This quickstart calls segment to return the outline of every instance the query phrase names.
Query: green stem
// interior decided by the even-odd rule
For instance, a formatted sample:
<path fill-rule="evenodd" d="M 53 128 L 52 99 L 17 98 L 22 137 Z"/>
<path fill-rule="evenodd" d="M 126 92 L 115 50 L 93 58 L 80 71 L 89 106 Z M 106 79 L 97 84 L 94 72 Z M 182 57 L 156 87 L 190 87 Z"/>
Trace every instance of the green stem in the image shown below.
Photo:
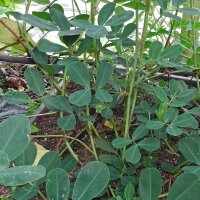
<path fill-rule="evenodd" d="M 139 0 L 137 0 L 136 3 L 136 22 L 137 26 L 136 33 L 136 44 L 134 60 L 134 64 L 131 72 L 130 73 L 130 79 L 131 79 L 127 102 L 126 107 L 126 114 L 125 121 L 126 119 L 125 126 L 125 132 L 124 136 L 125 138 L 129 137 L 129 130 L 130 126 L 131 116 L 133 114 L 137 97 L 137 90 L 134 91 L 135 95 L 132 97 L 135 79 L 136 77 L 136 71 L 138 63 L 139 54 L 138 52 L 140 44 L 139 37 L 139 32 L 138 28 L 139 24 L 139 10 L 138 8 Z M 144 46 L 146 38 L 148 27 L 149 16 L 150 4 L 150 0 L 146 0 L 146 5 L 144 23 L 142 36 L 141 43 L 140 55 L 141 57 L 143 56 Z M 124 162 L 125 150 L 126 152 L 126 147 L 124 147 L 122 153 L 122 159 Z M 132 103 L 133 101 L 133 105 Z"/>
<path fill-rule="evenodd" d="M 39 194 L 43 200 L 47 200 L 47 199 L 44 195 L 39 189 L 38 192 Z"/>
<path fill-rule="evenodd" d="M 130 122 L 129 124 L 130 116 L 130 111 L 132 96 L 133 84 L 135 80 L 135 73 L 137 65 L 138 56 L 139 40 L 139 34 L 138 30 L 139 22 L 138 9 L 136 9 L 136 22 L 137 26 L 136 31 L 136 47 L 134 57 L 134 63 L 131 73 L 130 71 L 131 79 L 131 84 L 130 82 L 128 97 L 126 105 L 126 109 L 125 124 L 125 132 L 124 136 L 125 138 L 128 137 L 129 133 L 129 126 Z M 139 2 L 139 0 L 137 0 L 136 3 L 137 6 Z"/>
<path fill-rule="evenodd" d="M 63 81 L 62 86 L 61 95 L 64 96 L 66 95 L 66 90 L 65 92 L 67 85 L 67 68 L 66 66 L 64 70 Z"/>
<path fill-rule="evenodd" d="M 91 4 L 89 5 L 91 5 L 90 9 L 91 7 L 90 16 L 90 20 L 92 24 L 95 24 L 95 9 L 96 11 L 95 4 L 95 0 L 91 0 Z"/>
<path fill-rule="evenodd" d="M 199 93 L 200 96 L 200 86 L 199 79 L 199 75 L 196 75 L 197 88 Z"/>
<path fill-rule="evenodd" d="M 65 131 L 63 131 L 63 138 L 65 142 L 66 146 L 71 154 L 78 163 L 81 163 L 79 159 L 73 150 L 69 142 L 68 143 L 68 138 L 65 133 Z M 65 96 L 65 92 L 66 84 L 67 83 L 66 80 L 67 68 L 65 67 L 64 73 L 62 86 L 61 93 L 62 96 Z M 65 113 L 61 112 L 60 113 L 60 117 L 63 117 L 63 114 Z"/>
<path fill-rule="evenodd" d="M 85 143 L 78 139 L 70 136 L 64 135 L 66 136 L 60 135 L 31 135 L 31 138 L 64 138 L 65 136 L 65 138 L 73 140 L 79 143 L 83 146 L 91 153 L 94 155 L 94 153 Z"/>
<path fill-rule="evenodd" d="M 24 20 L 22 28 L 22 32 L 23 38 L 27 47 L 29 48 L 30 47 L 31 48 L 28 41 L 28 35 L 26 29 L 26 23 Z M 25 14 L 28 14 L 31 4 L 32 0 L 27 0 L 27 4 L 25 10 Z"/>
<path fill-rule="evenodd" d="M 48 113 L 44 113 L 32 115 L 26 116 L 29 118 L 34 117 L 45 116 L 55 114 L 58 112 L 50 112 Z"/>
<path fill-rule="evenodd" d="M 91 128 L 92 128 L 95 134 L 98 138 L 102 138 L 101 137 L 98 132 L 94 126 L 94 124 L 93 123 L 89 123 L 91 124 Z"/>
<path fill-rule="evenodd" d="M 195 69 L 198 65 L 197 59 L 196 48 L 198 46 L 197 42 L 198 43 L 195 30 L 195 17 L 191 15 L 192 32 L 192 41 L 193 57 L 193 61 L 194 67 Z M 197 73 L 196 78 L 197 82 L 197 86 L 199 94 L 200 96 L 200 92 L 199 77 Z M 193 0 L 190 0 L 190 8 L 193 8 L 194 7 L 193 4 L 194 3 Z"/>
<path fill-rule="evenodd" d="M 115 133 L 115 136 L 118 137 L 119 137 L 119 135 L 116 124 L 114 119 L 112 119 L 113 128 Z"/>
<path fill-rule="evenodd" d="M 140 54 L 142 58 L 143 56 L 141 55 L 143 55 L 145 43 L 147 32 L 148 25 L 149 19 L 150 3 L 151 0 L 146 0 L 145 3 L 145 15 L 143 29 L 141 41 L 141 47 Z"/>
<path fill-rule="evenodd" d="M 172 34 L 175 24 L 175 20 L 173 20 L 171 25 L 168 37 L 166 41 L 165 46 L 166 47 L 169 45 Z M 178 12 L 178 10 L 176 10 L 175 16 L 177 16 Z"/>
<path fill-rule="evenodd" d="M 99 160 L 98 157 L 95 146 L 94 141 L 93 135 L 91 130 L 91 126 L 89 125 L 91 125 L 89 121 L 88 126 L 88 131 L 91 143 L 94 154 L 95 159 L 98 161 Z"/>
<path fill-rule="evenodd" d="M 99 49 L 99 45 L 96 39 L 93 39 L 93 48 L 95 49 L 94 56 L 95 62 L 95 66 L 98 67 L 99 63 L 99 58 L 100 54 Z M 93 25 L 95 24 L 95 15 L 97 3 L 96 0 L 91 0 L 91 7 L 90 16 L 90 20 Z"/>
<path fill-rule="evenodd" d="M 130 82 L 128 97 L 126 105 L 125 123 L 125 129 L 124 138 L 130 137 L 129 136 L 130 118 L 131 102 L 132 98 L 133 86 L 135 79 L 135 74 L 137 66 L 139 53 L 138 54 L 139 46 L 139 12 L 138 8 L 139 0 L 137 0 L 136 3 L 136 26 L 137 24 L 136 33 L 136 46 L 134 56 L 134 63 L 131 73 L 130 71 L 131 84 Z M 124 162 L 125 150 L 126 152 L 126 147 L 124 147 L 122 151 L 122 159 Z"/>
<path fill-rule="evenodd" d="M 110 192 L 112 196 L 112 197 L 116 197 L 116 196 L 111 186 L 109 184 L 108 188 L 109 187 Z"/>
<path fill-rule="evenodd" d="M 75 13 L 74 2 L 75 1 L 71 0 L 72 6 L 73 16 L 75 19 Z"/>
<path fill-rule="evenodd" d="M 77 162 L 81 164 L 81 162 L 71 147 L 70 143 L 67 141 L 67 136 L 66 138 L 64 134 L 65 144 L 70 153 Z"/>
<path fill-rule="evenodd" d="M 168 195 L 168 193 L 163 194 L 159 195 L 159 199 L 162 198 L 169 196 Z"/>
<path fill-rule="evenodd" d="M 92 148 L 93 152 L 94 152 L 94 156 L 97 161 L 99 160 L 98 157 L 95 146 L 94 141 L 92 130 L 91 126 L 91 122 L 88 122 L 87 124 L 87 128 L 86 129 L 89 135 Z M 90 107 L 86 106 L 86 114 L 89 115 L 89 108 Z"/>
<path fill-rule="evenodd" d="M 8 48 L 18 44 L 18 42 L 13 42 L 15 43 L 9 44 L 0 48 L 0 51 L 2 51 Z"/>
<path fill-rule="evenodd" d="M 170 150 L 173 155 L 179 156 L 181 155 L 177 154 L 170 144 L 168 142 L 167 138 L 163 141 L 165 141 L 165 143 Z"/>
<path fill-rule="evenodd" d="M 81 12 L 77 2 L 75 1 L 77 0 L 73 0 L 74 3 L 78 11 L 79 15 L 81 15 Z"/>
<path fill-rule="evenodd" d="M 37 65 L 39 68 L 43 73 L 50 81 L 53 86 L 61 93 L 62 93 L 62 90 L 54 79 L 43 69 L 41 65 L 37 64 Z"/>
<path fill-rule="evenodd" d="M 134 117 L 133 116 L 133 114 L 135 107 L 137 98 L 138 90 L 136 87 L 135 89 L 133 98 L 133 102 L 131 110 L 130 118 Z"/>

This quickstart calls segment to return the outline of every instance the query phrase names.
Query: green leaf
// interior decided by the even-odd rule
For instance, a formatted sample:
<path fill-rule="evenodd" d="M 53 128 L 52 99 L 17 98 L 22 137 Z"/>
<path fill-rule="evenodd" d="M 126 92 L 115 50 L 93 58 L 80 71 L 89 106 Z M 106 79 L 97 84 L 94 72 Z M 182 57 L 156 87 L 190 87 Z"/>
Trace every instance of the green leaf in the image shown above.
<path fill-rule="evenodd" d="M 166 132 L 170 135 L 174 136 L 178 136 L 182 134 L 183 134 L 183 130 L 175 126 L 171 125 L 169 125 L 166 130 Z"/>
<path fill-rule="evenodd" d="M 75 129 L 76 125 L 76 119 L 74 115 L 72 114 L 67 116 L 62 117 L 57 120 L 57 123 L 59 127 L 66 131 L 70 131 Z"/>
<path fill-rule="evenodd" d="M 13 194 L 14 199 L 19 200 L 24 200 L 31 199 L 35 196 L 37 195 L 38 191 L 39 190 L 38 185 L 27 185 L 21 188 L 16 189 Z"/>
<path fill-rule="evenodd" d="M 127 185 L 126 186 L 124 192 L 125 199 L 128 200 L 133 200 L 134 195 L 135 193 L 133 185 L 130 183 Z"/>
<path fill-rule="evenodd" d="M 200 148 L 195 138 L 189 137 L 188 137 L 181 139 L 178 143 L 178 145 L 179 149 L 185 158 L 189 161 L 198 165 L 200 165 Z"/>
<path fill-rule="evenodd" d="M 29 143 L 30 125 L 29 119 L 24 115 L 16 115 L 11 117 L 10 117 L 7 119 L 3 120 L 0 124 L 0 136 L 1 140 L 0 145 L 0 151 L 2 151 L 6 153 L 8 155 L 9 161 L 11 161 L 15 159 L 17 157 L 25 150 Z"/>
<path fill-rule="evenodd" d="M 60 37 L 60 39 L 62 42 L 63 43 L 69 48 L 71 48 L 77 41 L 78 43 L 78 40 L 80 36 L 81 35 L 73 35 L 71 36 L 66 36 Z"/>
<path fill-rule="evenodd" d="M 68 113 L 72 113 L 73 111 L 71 106 L 68 101 L 66 97 L 57 95 L 55 96 L 46 96 L 42 97 L 42 101 L 48 109 L 52 110 L 53 111 L 63 111 Z"/>
<path fill-rule="evenodd" d="M 61 30 L 65 31 L 70 30 L 70 28 L 71 24 L 69 22 L 67 18 L 62 12 L 57 9 L 53 8 L 52 9 L 51 7 L 50 12 L 51 17 L 55 23 Z"/>
<path fill-rule="evenodd" d="M 112 153 L 115 153 L 115 150 L 109 142 L 101 138 L 97 138 L 96 140 L 95 138 L 95 143 L 96 147 L 100 148 L 105 151 Z"/>
<path fill-rule="evenodd" d="M 72 198 L 74 200 L 88 200 L 92 199 L 96 197 L 105 189 L 108 184 L 110 176 L 108 167 L 103 163 L 98 161 L 94 161 L 87 164 L 87 165 L 83 167 L 79 173 L 76 181 L 74 187 Z"/>
<path fill-rule="evenodd" d="M 59 31 L 58 34 L 60 36 L 74 36 L 79 35 L 84 31 L 82 29 L 76 28 L 78 29 L 74 29 L 65 31 Z"/>
<path fill-rule="evenodd" d="M 179 91 L 179 82 L 176 80 L 172 79 L 171 81 L 170 79 L 169 86 L 169 91 L 170 95 L 175 96 L 176 96 Z"/>
<path fill-rule="evenodd" d="M 42 39 L 44 38 L 40 39 L 38 43 L 38 47 L 39 51 L 44 52 L 50 52 L 59 53 L 66 50 L 67 49 L 63 46 L 52 42 L 46 39 Z"/>
<path fill-rule="evenodd" d="M 97 70 L 96 81 L 96 83 L 97 87 L 101 88 L 105 86 L 108 83 L 112 76 L 113 71 L 113 67 L 110 63 L 102 62 L 99 66 Z"/>
<path fill-rule="evenodd" d="M 9 167 L 9 160 L 8 156 L 5 152 L 1 151 L 0 152 L 0 171 L 3 169 L 5 169 Z"/>
<path fill-rule="evenodd" d="M 134 145 L 130 147 L 125 151 L 125 159 L 129 162 L 133 164 L 137 164 L 140 160 L 141 158 L 141 154 L 139 149 L 137 145 Z"/>
<path fill-rule="evenodd" d="M 23 18 L 21 19 L 28 23 L 32 25 L 33 26 L 49 31 L 57 31 L 59 30 L 56 25 L 51 22 L 45 20 L 30 14 L 26 14 L 24 15 L 20 18 Z"/>
<path fill-rule="evenodd" d="M 45 5 L 50 3 L 50 1 L 48 0 L 32 0 L 35 2 L 41 5 Z"/>
<path fill-rule="evenodd" d="M 169 192 L 167 200 L 198 200 L 199 198 L 199 197 L 200 180 L 196 175 L 188 173 L 184 173 L 177 177 L 171 188 L 171 189 Z"/>
<path fill-rule="evenodd" d="M 193 108 L 190 110 L 188 112 L 193 115 L 200 117 L 200 107 L 196 107 L 194 108 Z"/>
<path fill-rule="evenodd" d="M 73 156 L 69 155 L 67 156 L 63 159 L 61 163 L 60 168 L 64 169 L 67 173 L 69 173 L 74 170 L 75 166 L 76 166 L 77 162 Z"/>
<path fill-rule="evenodd" d="M 43 11 L 32 11 L 32 15 L 33 15 L 37 17 L 41 18 L 48 21 L 52 22 L 52 21 L 50 13 Z"/>
<path fill-rule="evenodd" d="M 65 66 L 63 65 L 68 66 L 75 62 L 79 62 L 79 59 L 77 58 L 71 57 L 67 57 L 69 58 L 65 58 L 61 60 L 60 59 L 57 63 L 59 64 L 57 65 Z"/>
<path fill-rule="evenodd" d="M 168 9 L 167 8 L 167 0 L 157 0 L 158 5 L 164 10 Z"/>
<path fill-rule="evenodd" d="M 49 151 L 51 152 L 48 152 L 39 160 L 38 165 L 43 165 L 46 169 L 46 174 L 48 174 L 52 169 L 59 168 L 61 164 L 61 159 L 58 153 L 54 151 Z M 45 181 L 46 177 L 45 177 L 41 179 L 40 178 L 39 183 L 43 183 Z"/>
<path fill-rule="evenodd" d="M 164 122 L 166 123 L 170 122 L 176 118 L 178 116 L 179 110 L 175 108 L 171 107 L 167 109 L 164 115 Z"/>
<path fill-rule="evenodd" d="M 184 113 L 180 115 L 179 115 L 172 121 L 172 125 L 174 126 L 181 127 L 187 127 L 195 129 L 197 129 L 199 125 L 195 118 L 188 113 Z"/>
<path fill-rule="evenodd" d="M 78 119 L 82 122 L 93 122 L 95 119 L 95 117 L 90 115 L 86 115 L 84 114 L 80 116 L 78 116 Z M 83 107 L 79 108 L 82 109 L 82 108 Z"/>
<path fill-rule="evenodd" d="M 69 75 L 71 80 L 72 80 L 78 84 L 79 84 L 85 87 L 90 87 L 90 79 L 89 72 L 87 68 L 84 64 L 79 61 L 76 61 L 71 63 L 69 64 L 71 65 L 67 66 L 67 70 L 68 74 Z"/>
<path fill-rule="evenodd" d="M 132 139 L 135 140 L 141 139 L 142 138 L 148 134 L 149 130 L 147 129 L 145 124 L 141 124 L 141 125 L 137 127 L 134 131 L 132 135 Z"/>
<path fill-rule="evenodd" d="M 111 16 L 113 13 L 115 9 L 116 4 L 114 3 L 108 3 L 104 5 L 99 12 L 98 19 L 98 23 L 99 25 L 103 25 Z"/>
<path fill-rule="evenodd" d="M 153 121 L 147 121 L 146 124 L 146 128 L 151 130 L 155 130 L 160 129 L 164 126 L 164 123 L 160 121 L 155 121 L 151 120 Z"/>
<path fill-rule="evenodd" d="M 181 17 L 178 16 L 166 11 L 164 11 L 163 14 L 163 16 L 167 17 L 174 20 L 178 22 L 181 22 L 182 18 L 181 20 Z"/>
<path fill-rule="evenodd" d="M 77 51 L 77 56 L 79 56 L 88 50 L 91 46 L 93 42 L 93 39 L 90 37 L 86 37 L 81 43 Z"/>
<path fill-rule="evenodd" d="M 157 59 L 159 55 L 163 48 L 163 47 L 162 43 L 158 41 L 155 41 L 151 43 L 149 50 L 149 58 L 152 59 Z"/>
<path fill-rule="evenodd" d="M 91 26 L 92 25 L 89 21 L 81 19 L 74 19 L 76 20 L 72 20 L 68 21 L 75 27 L 78 27 L 82 29 L 85 29 Z"/>
<path fill-rule="evenodd" d="M 181 5 L 187 1 L 188 0 L 172 0 L 172 5 L 175 7 L 177 7 Z"/>
<path fill-rule="evenodd" d="M 65 170 L 58 168 L 50 171 L 47 176 L 46 184 L 46 188 L 48 199 L 57 200 L 65 200 L 68 198 L 70 190 L 70 183 L 69 178 Z"/>
<path fill-rule="evenodd" d="M 103 37 L 106 37 L 108 33 L 107 29 L 103 26 L 101 25 L 90 25 L 87 29 L 86 27 L 86 32 L 85 32 L 87 36 L 88 36 L 95 39 L 99 39 Z"/>
<path fill-rule="evenodd" d="M 161 165 L 161 169 L 165 171 L 170 173 L 174 173 L 175 167 L 173 164 L 166 162 L 162 162 Z"/>
<path fill-rule="evenodd" d="M 152 152 L 157 150 L 160 146 L 160 142 L 157 138 L 153 137 L 148 137 L 150 138 L 146 138 L 139 142 L 138 145 L 140 147 L 147 151 Z"/>
<path fill-rule="evenodd" d="M 142 170 L 139 180 L 139 188 L 140 194 L 143 200 L 157 200 L 161 192 L 162 188 L 162 180 L 161 173 L 155 168 L 144 168 L 146 169 Z"/>
<path fill-rule="evenodd" d="M 79 90 L 73 93 L 69 96 L 69 101 L 70 103 L 75 105 L 78 106 L 84 106 L 89 104 L 91 100 L 91 90 L 87 89 L 82 89 L 84 90 Z"/>
<path fill-rule="evenodd" d="M 13 159 L 13 164 L 14 162 L 15 166 L 26 165 L 32 165 L 34 162 L 37 155 L 37 149 L 35 145 L 33 144 L 35 143 L 29 142 L 29 144 L 23 153 L 18 156 L 14 161 Z"/>
<path fill-rule="evenodd" d="M 121 185 L 124 186 L 125 186 L 130 183 L 134 185 L 135 187 L 138 183 L 138 178 L 135 176 L 122 176 L 121 179 Z"/>
<path fill-rule="evenodd" d="M 164 49 L 159 55 L 159 59 L 163 59 L 172 58 L 176 57 L 181 54 L 182 50 L 183 49 L 181 45 L 177 44 L 175 45 L 169 46 Z"/>
<path fill-rule="evenodd" d="M 183 168 L 185 174 L 186 173 L 191 173 L 196 175 L 196 177 L 197 175 L 199 179 L 200 177 L 200 167 L 198 166 L 187 166 Z"/>
<path fill-rule="evenodd" d="M 102 111 L 101 109 L 101 113 L 100 113 L 102 117 L 106 119 L 110 119 L 113 115 L 113 110 L 112 112 L 111 108 L 108 107 L 104 108 Z"/>
<path fill-rule="evenodd" d="M 31 67 L 31 68 L 26 69 L 24 73 L 24 76 L 30 89 L 36 94 L 39 96 L 43 96 L 43 95 L 45 91 L 45 85 L 44 80 L 41 73 L 40 72 L 40 71 L 35 68 Z"/>
<path fill-rule="evenodd" d="M 39 165 L 35 166 L 19 166 L 11 168 L 1 170 L 0 173 L 0 184 L 4 185 L 5 186 L 16 186 L 23 185 L 27 183 L 33 182 L 45 176 L 46 171 L 44 167 Z"/>
<path fill-rule="evenodd" d="M 37 47 L 33 47 L 35 48 L 31 51 L 30 50 L 30 54 L 33 59 L 36 63 L 43 64 L 45 65 L 48 64 L 48 55 L 46 53 L 42 52 L 39 51 Z"/>
<path fill-rule="evenodd" d="M 119 137 L 115 139 L 112 141 L 112 143 L 113 147 L 118 149 L 121 148 L 122 148 L 130 144 L 131 144 L 132 140 L 129 138 Z"/>
<path fill-rule="evenodd" d="M 168 102 L 169 101 L 165 90 L 162 88 L 158 86 L 156 86 L 154 90 L 154 92 L 156 96 L 160 101 L 164 102 Z"/>
<path fill-rule="evenodd" d="M 120 196 L 116 196 L 115 199 L 116 200 L 123 200 Z"/>
<path fill-rule="evenodd" d="M 2 98 L 6 103 L 13 104 L 25 104 L 29 103 L 30 99 L 29 96 L 24 93 L 16 91 L 10 91 L 6 93 Z"/>
<path fill-rule="evenodd" d="M 178 11 L 188 15 L 195 15 L 200 16 L 200 11 L 198 9 L 194 8 L 178 8 Z"/>
<path fill-rule="evenodd" d="M 114 155 L 104 154 L 100 154 L 99 156 L 99 160 L 105 163 L 113 166 L 120 171 L 121 171 L 124 165 L 121 159 L 121 158 L 118 157 Z"/>
<path fill-rule="evenodd" d="M 123 13 L 116 15 L 114 15 L 110 20 L 109 19 L 105 25 L 108 26 L 117 26 L 123 24 L 127 21 L 133 18 L 134 13 L 131 11 L 124 11 Z"/>
<path fill-rule="evenodd" d="M 117 170 L 113 167 L 109 167 L 110 179 L 111 181 L 119 179 L 121 175 L 118 170 Z"/>
<path fill-rule="evenodd" d="M 95 95 L 96 99 L 97 99 L 101 102 L 112 102 L 113 100 L 113 99 L 112 95 L 105 90 L 100 88 L 98 90 L 97 88 Z"/>
<path fill-rule="evenodd" d="M 124 39 L 126 38 L 136 30 L 137 26 L 136 24 L 130 23 L 126 25 L 122 33 L 121 38 L 125 38 Z"/>

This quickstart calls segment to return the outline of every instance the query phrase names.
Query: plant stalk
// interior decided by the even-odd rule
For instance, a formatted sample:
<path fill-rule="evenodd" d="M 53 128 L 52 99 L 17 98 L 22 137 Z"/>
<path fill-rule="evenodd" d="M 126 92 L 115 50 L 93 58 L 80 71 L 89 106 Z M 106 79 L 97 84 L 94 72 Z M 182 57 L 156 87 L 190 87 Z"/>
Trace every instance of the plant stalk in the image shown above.
<path fill-rule="evenodd" d="M 94 156 L 97 161 L 99 160 L 98 157 L 95 146 L 94 141 L 92 130 L 91 126 L 91 122 L 88 122 L 87 124 L 87 128 L 86 129 L 89 135 L 92 147 L 93 153 L 94 151 Z M 89 115 L 89 108 L 90 107 L 86 106 L 86 114 Z"/>
<path fill-rule="evenodd" d="M 165 46 L 166 47 L 170 45 L 170 41 L 172 34 L 175 24 L 175 20 L 173 20 L 170 28 L 169 34 L 166 41 Z M 178 12 L 178 10 L 176 10 L 175 16 L 177 16 Z"/>
<path fill-rule="evenodd" d="M 18 37 L 16 33 L 8 26 L 6 25 L 8 24 L 4 23 L 2 19 L 0 19 L 0 23 L 15 37 L 18 42 L 22 45 L 24 49 L 27 53 L 28 55 L 29 53 L 29 52 L 27 48 L 23 42 L 20 38 L 21 37 Z"/>
<path fill-rule="evenodd" d="M 192 40 L 193 56 L 193 60 L 194 68 L 197 68 L 198 66 L 197 57 L 196 48 L 198 44 L 197 43 L 197 39 L 195 29 L 195 17 L 191 15 L 192 32 Z M 197 87 L 197 88 L 200 96 L 200 85 L 199 80 L 199 76 L 198 74 L 196 75 Z M 193 4 L 193 0 L 190 0 L 190 7 L 193 8 L 194 6 Z"/>
<path fill-rule="evenodd" d="M 165 143 L 170 150 L 173 155 L 180 156 L 180 155 L 176 153 L 172 147 L 168 142 L 167 138 L 163 141 L 165 141 Z"/>
<path fill-rule="evenodd" d="M 143 57 L 143 55 L 145 43 L 147 32 L 148 25 L 149 19 L 150 5 L 150 1 L 152 0 L 146 0 L 145 3 L 145 15 L 143 28 L 141 40 L 141 43 L 140 56 Z"/>
<path fill-rule="evenodd" d="M 47 200 L 47 199 L 44 195 L 39 189 L 38 192 L 38 193 L 43 200 Z"/>
<path fill-rule="evenodd" d="M 64 135 L 66 136 L 60 135 L 31 135 L 31 138 L 64 138 L 65 136 L 65 138 L 73 140 L 79 143 L 83 146 L 91 153 L 94 155 L 94 153 L 85 143 L 78 139 L 70 136 Z"/>

